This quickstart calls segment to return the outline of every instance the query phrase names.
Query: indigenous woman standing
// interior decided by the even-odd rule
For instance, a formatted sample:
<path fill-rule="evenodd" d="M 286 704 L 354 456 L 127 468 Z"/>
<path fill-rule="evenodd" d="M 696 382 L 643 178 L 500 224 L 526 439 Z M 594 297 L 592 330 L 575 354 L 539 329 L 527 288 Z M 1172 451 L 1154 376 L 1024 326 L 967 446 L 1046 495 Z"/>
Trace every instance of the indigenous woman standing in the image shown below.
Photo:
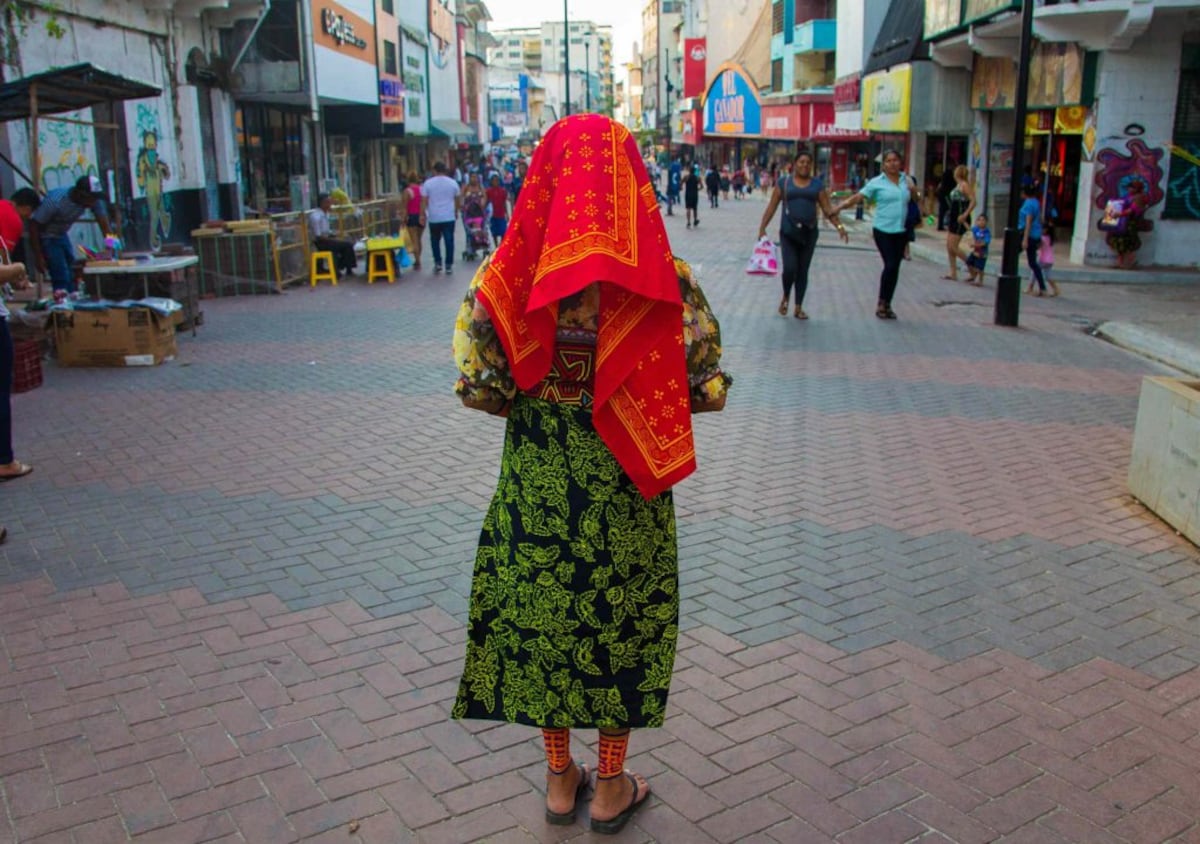
<path fill-rule="evenodd" d="M 790 175 L 782 178 L 772 194 L 761 220 L 758 238 L 762 240 L 779 205 L 783 205 L 780 239 L 783 262 L 782 284 L 783 296 L 778 309 L 780 315 L 787 315 L 791 290 L 795 289 L 795 318 L 802 320 L 809 318 L 802 307 L 808 284 L 808 274 L 819 235 L 817 213 L 818 208 L 837 230 L 843 241 L 848 241 L 848 237 L 833 208 L 822 180 L 812 175 L 813 158 L 809 152 L 802 151 L 795 156 Z"/>
<path fill-rule="evenodd" d="M 596 728 L 600 731 L 597 779 L 589 816 L 593 832 L 615 834 L 648 799 L 647 780 L 623 769 L 631 728 L 662 726 L 675 655 L 679 607 L 676 535 L 671 487 L 695 470 L 691 412 L 722 407 L 730 379 L 719 369 L 720 330 L 686 263 L 673 259 L 647 172 L 629 130 L 601 115 L 570 116 L 551 127 L 537 148 L 507 236 L 476 273 L 457 319 L 453 351 L 461 374 L 456 390 L 466 405 L 508 417 L 497 490 L 484 521 L 472 582 L 465 666 L 452 716 L 500 720 L 542 728 L 548 766 L 546 820 L 556 825 L 574 822 L 577 802 L 590 787 L 591 771 L 570 757 L 570 728 Z"/>

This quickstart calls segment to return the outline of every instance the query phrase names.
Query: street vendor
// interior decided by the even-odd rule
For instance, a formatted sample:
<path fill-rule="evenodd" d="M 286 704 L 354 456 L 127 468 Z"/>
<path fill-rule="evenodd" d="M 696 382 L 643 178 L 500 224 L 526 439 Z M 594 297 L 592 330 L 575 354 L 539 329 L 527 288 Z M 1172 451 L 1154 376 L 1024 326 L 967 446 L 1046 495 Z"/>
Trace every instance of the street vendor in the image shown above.
<path fill-rule="evenodd" d="M 310 236 L 317 249 L 333 253 L 335 266 L 340 274 L 347 275 L 355 272 L 357 260 L 353 242 L 347 239 L 340 239 L 332 236 L 332 228 L 329 216 L 329 212 L 333 206 L 333 199 L 329 193 L 320 193 L 317 199 L 317 206 L 309 212 L 308 220 Z"/>
<path fill-rule="evenodd" d="M 51 190 L 30 217 L 28 224 L 31 248 L 36 266 L 40 273 L 49 273 L 54 291 L 70 292 L 74 287 L 73 266 L 75 255 L 68 233 L 72 225 L 90 210 L 105 236 L 113 234 L 105 209 L 103 184 L 97 176 L 83 176 L 71 187 Z"/>

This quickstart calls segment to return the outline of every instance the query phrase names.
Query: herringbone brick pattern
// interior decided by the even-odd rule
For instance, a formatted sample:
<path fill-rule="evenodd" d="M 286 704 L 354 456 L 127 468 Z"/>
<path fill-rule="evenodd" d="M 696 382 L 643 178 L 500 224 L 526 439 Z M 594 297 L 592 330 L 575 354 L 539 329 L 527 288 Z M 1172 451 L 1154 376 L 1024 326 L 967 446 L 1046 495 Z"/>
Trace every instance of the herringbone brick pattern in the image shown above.
<path fill-rule="evenodd" d="M 6 664 L 0 675 L 0 769 L 13 841 L 328 841 L 545 840 L 535 787 L 541 774 L 541 749 L 526 727 L 449 721 L 461 650 L 462 624 L 438 609 L 376 619 L 351 601 L 296 612 L 269 595 L 211 605 L 193 588 L 134 598 L 118 584 L 62 594 L 43 580 L 29 580 L 0 592 Z M 659 841 L 902 841 L 936 832 L 958 843 L 996 840 L 1163 841 L 1195 832 L 1200 786 L 1200 668 L 1163 682 L 1100 658 L 1057 673 L 997 649 L 952 662 L 896 642 L 849 655 L 801 633 L 755 647 L 705 627 L 683 635 L 667 728 L 638 734 L 633 763 L 652 776 L 658 801 L 637 820 L 642 836 Z M 550 841 L 578 835 L 568 828 Z"/>
<path fill-rule="evenodd" d="M 991 293 L 937 282 L 932 264 L 905 264 L 894 324 L 872 318 L 877 258 L 862 245 L 819 249 L 804 323 L 776 315 L 777 282 L 744 278 L 736 243 L 750 243 L 763 205 L 750 201 L 708 213 L 705 234 L 668 224 L 676 251 L 695 262 L 723 326 L 726 363 L 737 380 L 726 413 L 696 418 L 701 470 L 678 489 L 683 633 L 666 729 L 636 734 L 631 765 L 650 777 L 655 800 L 619 840 L 671 842 L 1200 841 L 1200 626 L 1200 556 L 1126 495 L 1124 481 L 1140 376 L 1157 370 L 1081 332 L 1113 299 L 1110 292 L 1027 302 L 1019 332 L 989 327 Z M 502 425 L 456 405 L 448 335 L 466 272 L 450 280 L 417 274 L 392 287 L 356 285 L 210 303 L 199 337 L 181 337 L 180 360 L 149 370 L 49 370 L 42 389 L 15 397 L 18 454 L 38 471 L 2 491 L 9 541 L 0 548 L 0 840 L 53 842 L 558 841 L 584 837 L 586 827 L 549 828 L 542 819 L 541 751 L 531 729 L 447 719 L 459 669 L 471 557 L 496 474 Z"/>

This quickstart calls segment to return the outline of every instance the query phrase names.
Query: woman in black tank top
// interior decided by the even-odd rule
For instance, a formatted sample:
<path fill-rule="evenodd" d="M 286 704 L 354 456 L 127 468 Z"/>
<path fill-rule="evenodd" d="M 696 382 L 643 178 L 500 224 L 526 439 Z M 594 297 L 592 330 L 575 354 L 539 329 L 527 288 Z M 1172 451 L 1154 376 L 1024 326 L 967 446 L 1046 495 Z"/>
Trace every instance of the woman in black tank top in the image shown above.
<path fill-rule="evenodd" d="M 848 241 L 848 235 L 830 201 L 822 180 L 813 175 L 813 160 L 810 152 L 802 150 L 795 157 L 790 173 L 782 177 L 775 187 L 761 221 L 758 237 L 763 239 L 778 207 L 783 204 L 783 211 L 780 234 L 783 269 L 782 277 L 783 295 L 778 311 L 782 316 L 787 314 L 791 292 L 795 289 L 795 319 L 808 319 L 802 307 L 808 284 L 808 273 L 818 237 L 818 208 L 834 226 L 843 241 Z"/>

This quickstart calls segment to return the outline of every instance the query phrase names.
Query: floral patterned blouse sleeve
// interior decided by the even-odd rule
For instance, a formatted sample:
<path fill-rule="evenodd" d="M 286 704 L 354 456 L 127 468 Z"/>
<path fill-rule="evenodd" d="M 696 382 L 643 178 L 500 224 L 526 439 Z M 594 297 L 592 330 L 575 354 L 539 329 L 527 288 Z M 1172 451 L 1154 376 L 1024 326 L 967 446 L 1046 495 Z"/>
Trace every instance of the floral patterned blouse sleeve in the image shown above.
<path fill-rule="evenodd" d="M 460 374 L 454 390 L 466 406 L 487 408 L 497 403 L 502 404 L 513 398 L 516 388 L 502 344 L 486 310 L 476 299 L 476 292 L 486 260 L 473 279 L 457 315 L 453 340 L 453 356 Z"/>
<path fill-rule="evenodd" d="M 695 278 L 686 262 L 676 259 L 676 267 L 679 278 L 683 307 L 683 328 L 691 394 L 694 403 L 710 403 L 724 397 L 733 381 L 732 377 L 725 373 L 720 366 L 722 352 L 720 326 Z"/>

